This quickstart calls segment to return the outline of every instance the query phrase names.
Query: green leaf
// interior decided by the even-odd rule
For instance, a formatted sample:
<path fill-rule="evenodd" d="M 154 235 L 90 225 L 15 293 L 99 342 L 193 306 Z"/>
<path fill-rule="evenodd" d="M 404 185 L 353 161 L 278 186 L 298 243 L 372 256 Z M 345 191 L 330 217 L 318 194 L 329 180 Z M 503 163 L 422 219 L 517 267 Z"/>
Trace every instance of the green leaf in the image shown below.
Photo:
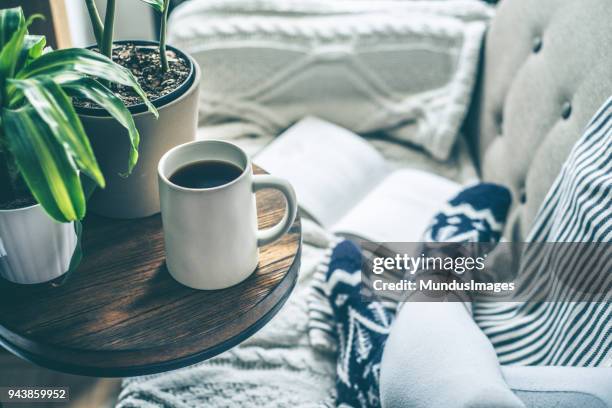
<path fill-rule="evenodd" d="M 24 39 L 19 58 L 16 67 L 17 72 L 32 61 L 41 56 L 43 52 L 46 45 L 46 39 L 44 36 L 36 35 L 26 35 Z"/>
<path fill-rule="evenodd" d="M 76 73 L 92 76 L 97 78 L 131 87 L 141 98 L 147 106 L 149 111 L 158 117 L 158 113 L 156 109 L 148 99 L 146 95 L 129 70 L 113 62 L 108 58 L 98 53 L 89 50 L 76 48 L 69 48 L 55 51 L 51 53 L 44 54 L 32 62 L 26 67 L 18 73 L 17 77 L 21 79 L 30 78 L 40 75 L 46 75 L 51 77 L 60 84 L 68 80 L 74 79 L 74 75 L 69 75 Z"/>
<path fill-rule="evenodd" d="M 143 2 L 149 4 L 152 8 L 161 13 L 163 13 L 164 9 L 164 0 L 140 0 Z"/>
<path fill-rule="evenodd" d="M 118 97 L 110 90 L 95 80 L 89 77 L 82 77 L 65 83 L 61 86 L 71 95 L 88 99 L 101 106 L 123 126 L 127 129 L 131 147 L 129 154 L 128 170 L 126 174 L 131 173 L 138 159 L 138 149 L 140 137 L 132 116 L 128 109 L 124 105 L 122 100 Z"/>
<path fill-rule="evenodd" d="M 2 114 L 6 138 L 11 152 L 14 156 L 20 171 L 35 199 L 40 203 L 50 216 L 60 222 L 66 222 L 84 218 L 85 212 L 85 199 L 76 166 L 68 155 L 64 147 L 58 143 L 47 125 L 32 107 L 24 107 L 16 110 L 3 109 Z"/>
<path fill-rule="evenodd" d="M 3 43 L 0 53 L 0 78 L 4 79 L 12 77 L 15 73 L 15 69 L 17 65 L 27 31 L 28 27 L 34 19 L 43 17 L 39 15 L 33 15 L 25 21 L 21 8 L 13 9 L 0 10 L 0 31 Z M 12 34 L 7 42 L 5 37 L 9 35 L 12 31 Z"/>
<path fill-rule="evenodd" d="M 25 17 L 21 7 L 14 7 L 16 8 L 11 8 L 0 10 L 0 50 L 2 50 L 5 46 L 13 37 L 25 23 Z"/>
<path fill-rule="evenodd" d="M 83 257 L 82 244 L 82 233 L 83 229 L 82 224 L 80 220 L 74 220 L 74 228 L 77 239 L 77 243 L 70 262 L 68 271 L 68 275 L 70 275 L 77 269 L 81 262 Z"/>
<path fill-rule="evenodd" d="M 94 180 L 103 188 L 105 184 L 104 178 L 95 157 L 87 136 L 69 98 L 58 84 L 47 77 L 42 77 L 22 80 L 9 80 L 9 84 L 20 90 L 40 117 L 46 124 L 52 134 L 74 160 L 80 169 Z"/>

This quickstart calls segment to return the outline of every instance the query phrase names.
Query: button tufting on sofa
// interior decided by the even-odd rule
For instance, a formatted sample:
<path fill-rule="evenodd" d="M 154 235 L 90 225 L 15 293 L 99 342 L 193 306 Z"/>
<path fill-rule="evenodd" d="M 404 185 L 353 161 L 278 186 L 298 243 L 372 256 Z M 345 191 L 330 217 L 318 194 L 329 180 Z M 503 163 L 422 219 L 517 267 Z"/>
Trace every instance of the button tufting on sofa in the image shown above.
<path fill-rule="evenodd" d="M 533 41 L 533 45 L 532 49 L 534 53 L 538 53 L 541 49 L 543 44 L 543 41 L 541 36 L 536 36 Z"/>
<path fill-rule="evenodd" d="M 469 137 L 480 166 L 481 175 L 483 180 L 510 186 L 515 195 L 504 235 L 507 239 L 522 242 L 545 196 L 569 151 L 592 115 L 612 92 L 612 67 L 608 53 L 602 53 L 603 46 L 612 44 L 612 30 L 609 22 L 612 11 L 612 0 L 545 0 L 535 3 L 531 0 L 505 0 L 498 3 L 496 16 L 490 25 L 485 42 L 482 81 L 476 95 L 475 111 L 468 122 Z M 521 181 L 526 178 L 530 180 L 529 201 L 520 204 Z M 498 114 L 503 109 L 503 137 L 499 137 Z"/>
<path fill-rule="evenodd" d="M 521 204 L 525 204 L 527 200 L 527 197 L 525 188 L 522 188 L 519 193 L 519 201 Z"/>
<path fill-rule="evenodd" d="M 498 136 L 502 137 L 503 131 L 502 133 L 503 127 L 503 109 L 499 109 L 495 115 L 495 124 Z"/>
<path fill-rule="evenodd" d="M 567 101 L 563 103 L 561 111 L 562 118 L 566 120 L 570 117 L 572 111 L 572 107 L 571 102 Z"/>

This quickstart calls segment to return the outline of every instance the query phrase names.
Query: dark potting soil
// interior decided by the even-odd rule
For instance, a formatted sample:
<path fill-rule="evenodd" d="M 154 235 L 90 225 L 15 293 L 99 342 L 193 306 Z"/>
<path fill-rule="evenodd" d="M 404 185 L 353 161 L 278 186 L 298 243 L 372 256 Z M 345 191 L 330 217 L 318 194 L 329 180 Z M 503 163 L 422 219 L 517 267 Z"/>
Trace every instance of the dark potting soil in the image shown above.
<path fill-rule="evenodd" d="M 165 73 L 161 71 L 159 48 L 150 48 L 140 47 L 130 44 L 114 45 L 112 57 L 113 61 L 129 69 L 146 94 L 151 102 L 172 92 L 185 82 L 190 72 L 190 62 L 169 49 L 166 53 L 170 69 Z M 115 84 L 111 84 L 111 88 L 124 102 L 129 107 L 142 103 L 141 98 L 129 87 Z M 91 101 L 79 98 L 74 100 L 75 107 L 98 108 L 99 106 Z"/>
<path fill-rule="evenodd" d="M 0 210 L 9 210 L 28 207 L 33 205 L 37 203 L 33 197 L 20 197 L 22 198 L 13 199 L 9 201 L 4 201 L 0 200 Z"/>

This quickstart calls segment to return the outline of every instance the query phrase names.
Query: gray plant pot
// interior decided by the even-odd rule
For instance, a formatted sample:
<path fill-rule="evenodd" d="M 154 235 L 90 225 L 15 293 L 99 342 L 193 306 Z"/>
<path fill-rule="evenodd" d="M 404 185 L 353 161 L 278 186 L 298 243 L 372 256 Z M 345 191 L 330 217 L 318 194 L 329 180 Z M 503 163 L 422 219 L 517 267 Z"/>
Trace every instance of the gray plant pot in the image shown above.
<path fill-rule="evenodd" d="M 136 125 L 140 134 L 139 159 L 131 175 L 125 179 L 119 175 L 127 170 L 129 147 L 127 132 L 120 124 L 102 109 L 76 109 L 89 137 L 96 157 L 106 180 L 106 188 L 96 190 L 88 203 L 88 210 L 97 214 L 113 218 L 138 218 L 150 216 L 160 211 L 157 177 L 157 164 L 162 155 L 172 147 L 194 140 L 197 131 L 198 95 L 200 80 L 200 70 L 197 63 L 185 53 L 173 47 L 167 47 L 178 54 L 182 54 L 191 61 L 192 71 L 186 82 L 175 91 L 152 102 L 160 112 L 158 120 L 142 104 L 130 107 Z M 157 46 L 156 42 L 128 41 L 143 46 Z"/>

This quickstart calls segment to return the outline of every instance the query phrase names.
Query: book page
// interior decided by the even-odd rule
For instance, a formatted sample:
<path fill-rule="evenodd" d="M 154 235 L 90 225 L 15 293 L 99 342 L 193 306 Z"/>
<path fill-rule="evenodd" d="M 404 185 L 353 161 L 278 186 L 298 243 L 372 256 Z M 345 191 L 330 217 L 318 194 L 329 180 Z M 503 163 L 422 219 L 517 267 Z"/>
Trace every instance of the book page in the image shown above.
<path fill-rule="evenodd" d="M 433 217 L 446 202 L 460 191 L 462 186 L 455 182 L 433 174 L 417 170 L 407 169 L 396 171 L 387 176 L 382 183 L 374 189 L 356 206 L 337 223 L 332 228 L 334 232 L 357 237 L 376 242 L 419 242 L 425 229 L 427 228 Z"/>
<path fill-rule="evenodd" d="M 309 117 L 300 121 L 287 130 L 255 156 L 254 162 L 272 174 L 287 179 L 294 187 L 300 207 L 325 227 L 329 227 L 343 216 L 385 178 L 389 171 L 384 159 L 376 150 L 354 133 L 328 122 L 313 117 Z"/>

